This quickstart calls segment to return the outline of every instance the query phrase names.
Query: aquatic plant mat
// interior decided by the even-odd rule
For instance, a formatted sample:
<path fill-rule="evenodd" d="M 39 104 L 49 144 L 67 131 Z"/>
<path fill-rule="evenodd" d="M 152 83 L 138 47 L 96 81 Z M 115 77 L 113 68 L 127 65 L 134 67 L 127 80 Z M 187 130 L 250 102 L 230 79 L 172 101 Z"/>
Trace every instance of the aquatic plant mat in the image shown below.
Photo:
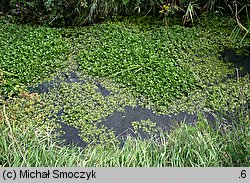
<path fill-rule="evenodd" d="M 57 130 L 61 129 L 62 132 L 61 139 L 65 140 L 65 144 L 73 144 L 83 147 L 90 143 L 103 143 L 108 141 L 112 138 L 119 136 L 129 135 L 134 136 L 137 134 L 144 138 L 149 137 L 160 132 L 160 130 L 169 130 L 171 125 L 174 126 L 174 123 L 185 121 L 191 124 L 195 124 L 198 118 L 196 114 L 190 114 L 183 112 L 177 115 L 173 114 L 169 115 L 155 114 L 152 110 L 141 107 L 138 100 L 130 93 L 117 85 L 105 82 L 101 83 L 90 78 L 81 78 L 74 72 L 69 73 L 64 73 L 49 82 L 44 82 L 35 88 L 30 89 L 31 92 L 40 93 L 43 100 L 44 106 L 37 105 L 38 110 L 42 108 L 44 112 L 48 114 L 44 122 L 51 124 L 52 121 L 60 126 Z"/>
<path fill-rule="evenodd" d="M 119 85 L 94 79 L 86 76 L 81 78 L 76 72 L 70 72 L 68 73 L 61 73 L 52 80 L 43 82 L 35 87 L 29 89 L 31 93 L 39 93 L 42 99 L 41 103 L 36 105 L 37 111 L 42 110 L 41 112 L 47 114 L 47 116 L 44 122 L 49 125 L 53 124 L 58 127 L 55 135 L 64 141 L 64 145 L 74 144 L 81 147 L 85 147 L 89 144 L 102 143 L 108 142 L 112 138 L 130 135 L 135 137 L 148 138 L 159 135 L 161 131 L 168 131 L 179 123 L 183 122 L 195 126 L 198 121 L 199 114 L 211 124 L 216 129 L 216 123 L 219 119 L 217 111 L 213 112 L 200 109 L 195 113 L 181 112 L 177 113 L 159 114 L 146 106 L 131 93 L 126 89 L 120 87 Z M 224 119 L 223 125 L 229 125 L 232 121 Z M 225 116 L 220 116 L 221 119 Z"/>
<path fill-rule="evenodd" d="M 11 140 L 13 134 L 25 133 L 25 139 L 29 141 L 31 132 L 35 136 L 39 137 L 46 146 L 55 142 L 55 148 L 64 148 L 70 146 L 73 150 L 77 147 L 87 152 L 93 148 L 117 148 L 122 151 L 128 147 L 133 147 L 134 139 L 139 139 L 139 144 L 143 147 L 153 149 L 143 144 L 148 142 L 157 148 L 176 147 L 185 156 L 194 153 L 193 160 L 197 160 L 197 150 L 190 152 L 189 144 L 184 143 L 188 141 L 204 145 L 204 153 L 214 153 L 213 159 L 222 158 L 221 163 L 202 159 L 200 163 L 187 162 L 175 158 L 170 161 L 162 161 L 158 164 L 148 164 L 148 166 L 177 166 L 242 165 L 247 162 L 246 158 L 247 146 L 246 134 L 249 129 L 250 82 L 249 72 L 250 60 L 248 49 L 250 41 L 247 37 L 240 47 L 235 42 L 229 41 L 230 29 L 235 24 L 222 17 L 216 21 L 222 23 L 219 28 L 213 23 L 217 18 L 212 16 L 201 21 L 197 26 L 189 28 L 179 25 L 173 25 L 169 27 L 163 27 L 156 20 L 155 25 L 145 26 L 136 25 L 133 18 L 122 21 L 108 21 L 100 25 L 78 28 L 56 29 L 41 27 L 24 26 L 1 22 L 0 33 L 0 44 L 1 76 L 1 103 L 4 107 L 1 114 L 2 124 L 0 128 L 3 132 L 12 127 L 8 122 L 13 120 L 13 126 L 28 125 L 10 134 Z M 221 139 L 229 137 L 226 133 L 239 130 L 239 139 L 245 139 L 242 143 L 221 150 L 219 156 L 205 142 L 212 143 L 211 139 Z M 137 164 L 129 160 L 128 165 L 120 162 L 96 165 L 113 166 L 127 166 L 146 165 L 144 161 Z M 233 139 L 220 141 L 215 147 L 220 148 L 220 143 L 228 144 Z M 235 154 L 235 147 L 242 149 L 242 154 Z M 175 156 L 175 151 L 170 151 L 166 157 Z M 6 156 L 0 160 L 7 159 L 10 165 L 12 160 Z M 22 151 L 22 146 L 12 142 L 18 146 L 17 151 Z M 95 166 L 95 162 L 90 162 L 85 164 Z M 230 149 L 233 153 L 229 154 L 226 150 Z M 1 140 L 7 144 L 7 139 Z M 185 148 L 189 154 L 184 154 Z M 181 140 L 186 146 L 182 147 Z M 234 143 L 238 142 L 235 136 Z M 4 143 L 0 146 L 5 149 Z M 233 157 L 241 159 L 236 161 Z M 45 165 L 49 164 L 46 159 Z M 164 146 L 166 140 L 168 145 Z"/>

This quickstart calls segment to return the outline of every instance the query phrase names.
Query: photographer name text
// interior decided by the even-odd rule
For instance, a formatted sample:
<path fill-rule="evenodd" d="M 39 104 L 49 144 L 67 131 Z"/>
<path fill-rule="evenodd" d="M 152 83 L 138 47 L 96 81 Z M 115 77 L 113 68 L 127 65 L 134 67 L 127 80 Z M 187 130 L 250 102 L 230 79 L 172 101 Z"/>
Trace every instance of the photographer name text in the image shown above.
<path fill-rule="evenodd" d="M 96 173 L 94 170 L 88 171 L 61 171 L 57 169 L 53 170 L 40 171 L 38 170 L 31 170 L 25 169 L 27 170 L 4 170 L 2 175 L 4 180 L 8 180 L 25 179 L 51 179 L 49 178 L 58 179 L 84 179 L 88 180 L 92 179 L 96 179 Z"/>

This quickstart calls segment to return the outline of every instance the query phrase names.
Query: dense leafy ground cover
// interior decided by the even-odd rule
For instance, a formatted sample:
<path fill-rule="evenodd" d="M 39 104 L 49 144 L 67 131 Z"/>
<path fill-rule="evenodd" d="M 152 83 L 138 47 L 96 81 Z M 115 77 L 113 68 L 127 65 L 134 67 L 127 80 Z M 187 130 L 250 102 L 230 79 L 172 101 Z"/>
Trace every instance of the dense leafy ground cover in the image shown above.
<path fill-rule="evenodd" d="M 61 68 L 66 60 L 64 56 L 68 54 L 69 48 L 66 41 L 63 40 L 59 30 L 43 27 L 34 28 L 34 27 L 23 25 L 5 24 L 5 22 L 1 20 L 0 25 L 0 38 L 1 36 L 0 44 L 1 73 L 3 72 L 3 79 L 4 77 L 6 82 L 1 85 L 2 95 L 6 98 L 16 92 L 18 92 L 18 86 L 22 84 L 24 85 L 38 82 L 40 79 L 47 77 L 52 73 Z"/>
<path fill-rule="evenodd" d="M 59 29 L 11 24 L 4 19 L 0 20 L 0 67 L 1 71 L 0 80 L 1 101 L 0 126 L 1 133 L 0 142 L 0 164 L 4 166 L 245 166 L 249 165 L 247 158 L 249 154 L 249 110 L 245 107 L 250 98 L 249 74 L 237 79 L 226 77 L 235 73 L 232 63 L 223 61 L 221 54 L 225 47 L 242 49 L 249 45 L 249 40 L 245 39 L 244 44 L 238 45 L 240 38 L 232 41 L 230 35 L 235 23 L 218 16 L 204 16 L 200 23 L 196 27 L 189 28 L 179 25 L 173 25 L 169 27 L 162 27 L 158 21 L 147 23 L 148 19 L 142 18 L 144 24 L 132 17 L 121 21 L 108 21 L 100 25 L 78 28 Z M 138 104 L 164 114 L 183 112 L 198 113 L 202 110 L 212 112 L 217 118 L 218 129 L 214 130 L 209 126 L 201 113 L 196 127 L 182 125 L 169 134 L 163 132 L 154 139 L 143 140 L 126 137 L 123 147 L 116 137 L 115 132 L 102 125 L 100 121 L 115 110 L 122 111 L 125 106 L 134 106 Z M 91 143 L 83 150 L 61 146 L 54 139 L 61 135 L 56 129 L 61 127 L 59 121 L 78 129 L 80 138 L 85 142 Z M 47 92 L 36 94 L 27 92 L 36 90 L 44 80 L 61 80 L 53 84 Z M 104 97 L 97 89 L 96 82 L 106 87 L 111 93 Z M 74 82 L 72 78 L 67 80 L 67 73 L 75 71 L 83 82 Z M 226 114 L 232 124 L 223 125 L 223 118 Z"/>

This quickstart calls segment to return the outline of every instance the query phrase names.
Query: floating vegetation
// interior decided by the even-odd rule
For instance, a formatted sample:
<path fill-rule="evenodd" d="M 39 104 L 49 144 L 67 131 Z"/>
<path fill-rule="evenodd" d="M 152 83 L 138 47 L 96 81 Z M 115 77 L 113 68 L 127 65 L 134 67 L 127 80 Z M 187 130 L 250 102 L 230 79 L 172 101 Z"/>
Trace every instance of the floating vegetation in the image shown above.
<path fill-rule="evenodd" d="M 190 28 L 185 28 L 184 26 L 176 25 L 166 28 L 156 26 L 148 30 L 143 30 L 131 25 L 128 28 L 121 23 L 108 22 L 91 28 L 93 35 L 86 40 L 88 40 L 84 46 L 86 48 L 81 51 L 76 58 L 80 71 L 86 74 L 108 78 L 114 82 L 123 84 L 124 86 L 141 94 L 159 106 L 168 106 L 169 102 L 187 96 L 194 91 L 204 88 L 226 78 L 228 74 L 233 74 L 234 70 L 231 63 L 222 62 L 220 54 L 226 45 L 229 46 L 228 36 L 230 34 L 222 29 L 221 32 L 205 29 L 202 24 L 198 26 Z M 75 41 L 77 42 L 81 40 L 79 36 Z"/>
<path fill-rule="evenodd" d="M 227 27 L 217 28 L 201 23 L 191 28 L 178 25 L 166 27 L 157 26 L 144 29 L 130 23 L 127 27 L 125 22 L 112 22 L 108 21 L 100 25 L 81 28 L 55 29 L 41 27 L 21 26 L 7 23 L 0 27 L 0 68 L 0 98 L 4 116 L 0 120 L 7 122 L 6 115 L 11 115 L 9 119 L 19 127 L 15 130 L 21 140 L 23 135 L 27 143 L 20 148 L 26 150 L 32 136 L 43 140 L 35 141 L 45 145 L 41 147 L 51 147 L 52 142 L 56 143 L 55 148 L 62 148 L 66 145 L 84 147 L 84 152 L 92 151 L 93 147 L 98 152 L 103 153 L 113 148 L 120 152 L 127 147 L 134 148 L 133 143 L 145 144 L 149 148 L 152 144 L 160 150 L 156 154 L 166 153 L 169 148 L 169 154 L 179 151 L 171 148 L 178 147 L 183 151 L 183 156 L 187 154 L 191 146 L 189 138 L 196 141 L 194 152 L 199 152 L 200 143 L 217 141 L 216 146 L 220 152 L 220 156 L 213 152 L 214 157 L 224 157 L 222 164 L 232 163 L 234 159 L 240 158 L 240 162 L 245 162 L 244 157 L 235 153 L 234 149 L 239 147 L 244 155 L 246 150 L 246 132 L 249 121 L 250 85 L 248 57 L 237 56 L 237 61 L 231 62 L 230 55 L 231 51 L 221 55 L 225 48 L 234 48 L 234 43 L 229 43 Z M 234 139 L 241 139 L 242 143 L 238 144 L 238 140 L 234 142 L 235 147 L 231 147 L 231 131 Z M 1 123 L 0 130 L 11 129 L 6 123 Z M 8 145 L 11 140 L 10 136 L 6 135 L 2 138 Z M 204 144 L 203 152 L 207 154 L 208 148 Z M 175 142 L 185 141 L 185 148 L 181 142 L 175 146 Z M 194 153 L 192 158 L 196 160 L 199 156 Z M 222 143 L 226 143 L 224 149 L 220 149 Z M 227 132 L 230 136 L 220 136 Z M 8 154 L 4 157 L 10 162 Z M 3 144 L 2 148 L 9 147 Z M 234 129 L 238 130 L 233 135 Z M 224 17 L 219 19 L 225 21 Z M 170 161 L 166 159 L 165 164 Z"/>
<path fill-rule="evenodd" d="M 65 134 L 65 132 L 72 132 L 72 141 L 77 138 L 79 142 L 90 144 L 103 143 L 115 137 L 113 132 L 106 127 L 100 124 L 101 120 L 110 114 L 115 110 L 122 110 L 124 106 L 130 105 L 131 106 L 136 105 L 136 100 L 130 93 L 130 95 L 125 91 L 120 90 L 119 92 L 106 89 L 103 84 L 97 83 L 94 80 L 90 81 L 90 78 L 84 78 L 78 77 L 76 73 L 62 73 L 50 81 L 46 81 L 31 89 L 33 91 L 39 91 L 41 95 L 43 106 L 39 105 L 36 106 L 38 110 L 43 110 L 40 112 L 47 114 L 45 121 L 45 123 L 50 123 L 61 124 L 62 132 L 61 134 L 57 133 L 56 138 L 59 136 L 66 137 L 70 134 Z"/>
<path fill-rule="evenodd" d="M 27 86 L 44 80 L 44 78 L 48 78 L 54 73 L 64 67 L 70 50 L 70 46 L 68 42 L 62 39 L 61 35 L 60 30 L 43 27 L 36 27 L 25 25 L 17 25 L 9 23 L 5 24 L 0 20 L 0 65 L 0 70 L 6 73 L 11 73 L 12 75 L 3 74 L 5 81 L 0 87 L 1 91 L 1 95 L 6 98 L 11 97 L 16 97 L 19 93 L 21 89 L 23 90 L 21 86 L 23 85 Z"/>
<path fill-rule="evenodd" d="M 42 110 L 41 112 L 47 114 L 47 116 L 44 123 L 53 124 L 58 127 L 54 138 L 58 138 L 64 140 L 63 144 L 67 145 L 72 143 L 81 147 L 86 147 L 87 145 L 99 143 L 106 143 L 111 140 L 117 140 L 127 135 L 144 138 L 149 138 L 158 134 L 163 131 L 168 131 L 172 129 L 182 121 L 190 125 L 195 126 L 198 121 L 198 116 L 201 115 L 202 119 L 206 119 L 213 127 L 216 127 L 216 122 L 226 116 L 219 116 L 220 109 L 210 106 L 206 106 L 206 100 L 203 107 L 201 103 L 196 104 L 193 99 L 196 98 L 198 103 L 205 99 L 213 105 L 212 97 L 208 90 L 203 92 L 206 96 L 194 94 L 194 98 L 187 101 L 181 100 L 182 104 L 173 104 L 173 106 L 180 107 L 176 110 L 172 109 L 164 112 L 166 114 L 158 114 L 151 109 L 144 108 L 139 105 L 143 105 L 139 99 L 135 98 L 133 94 L 122 88 L 118 85 L 107 85 L 108 81 L 101 83 L 97 83 L 94 78 L 85 78 L 74 72 L 62 73 L 50 81 L 46 81 L 32 90 L 40 90 L 43 106 L 37 105 L 38 110 Z M 232 104 L 231 111 L 240 106 Z M 227 124 L 233 122 L 227 119 L 222 123 Z M 231 93 L 222 88 L 225 93 L 224 96 Z M 189 113 L 180 111 L 191 111 Z M 189 109 L 184 107 L 189 105 Z M 238 98 L 232 98 L 233 101 Z M 109 89 L 105 88 L 106 85 Z M 196 109 L 191 106 L 197 107 Z M 213 88 L 211 91 L 215 91 Z M 218 101 L 215 96 L 216 101 Z"/>

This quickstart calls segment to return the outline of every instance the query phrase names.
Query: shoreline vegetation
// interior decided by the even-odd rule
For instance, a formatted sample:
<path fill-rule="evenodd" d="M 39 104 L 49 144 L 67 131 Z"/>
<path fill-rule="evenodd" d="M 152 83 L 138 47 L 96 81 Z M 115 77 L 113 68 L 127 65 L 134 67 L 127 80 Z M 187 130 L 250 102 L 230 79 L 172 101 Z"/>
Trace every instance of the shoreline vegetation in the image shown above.
<path fill-rule="evenodd" d="M 6 167 L 17 166 L 45 166 L 68 167 L 77 166 L 110 167 L 238 167 L 249 166 L 250 128 L 250 58 L 249 54 L 250 40 L 246 12 L 250 5 L 237 1 L 237 8 L 241 7 L 241 12 L 234 6 L 230 6 L 237 17 L 232 18 L 226 7 L 221 13 L 217 7 L 222 4 L 213 5 L 211 0 L 205 6 L 198 1 L 187 3 L 183 1 L 154 5 L 147 16 L 115 16 L 105 19 L 102 23 L 79 27 L 75 26 L 66 27 L 57 16 L 52 27 L 47 26 L 51 19 L 44 20 L 45 25 L 24 24 L 28 17 L 36 12 L 22 1 L 8 4 L 10 10 L 19 10 L 24 16 L 22 20 L 16 19 L 11 11 L 0 14 L 0 166 Z M 120 12 L 127 15 L 133 4 L 121 4 L 127 12 Z M 200 6 L 211 9 L 210 13 L 200 12 Z M 150 7 L 146 5 L 140 9 L 141 13 L 149 11 Z M 69 8 L 63 12 L 63 19 L 67 20 Z M 92 13 L 101 17 L 101 9 Z M 186 8 L 184 13 L 177 13 L 179 8 Z M 75 22 L 80 19 L 75 15 Z M 162 16 L 156 19 L 157 13 Z M 53 13 L 49 9 L 45 13 Z M 191 11 L 195 7 L 196 13 Z M 53 5 L 47 4 L 48 8 Z"/>

